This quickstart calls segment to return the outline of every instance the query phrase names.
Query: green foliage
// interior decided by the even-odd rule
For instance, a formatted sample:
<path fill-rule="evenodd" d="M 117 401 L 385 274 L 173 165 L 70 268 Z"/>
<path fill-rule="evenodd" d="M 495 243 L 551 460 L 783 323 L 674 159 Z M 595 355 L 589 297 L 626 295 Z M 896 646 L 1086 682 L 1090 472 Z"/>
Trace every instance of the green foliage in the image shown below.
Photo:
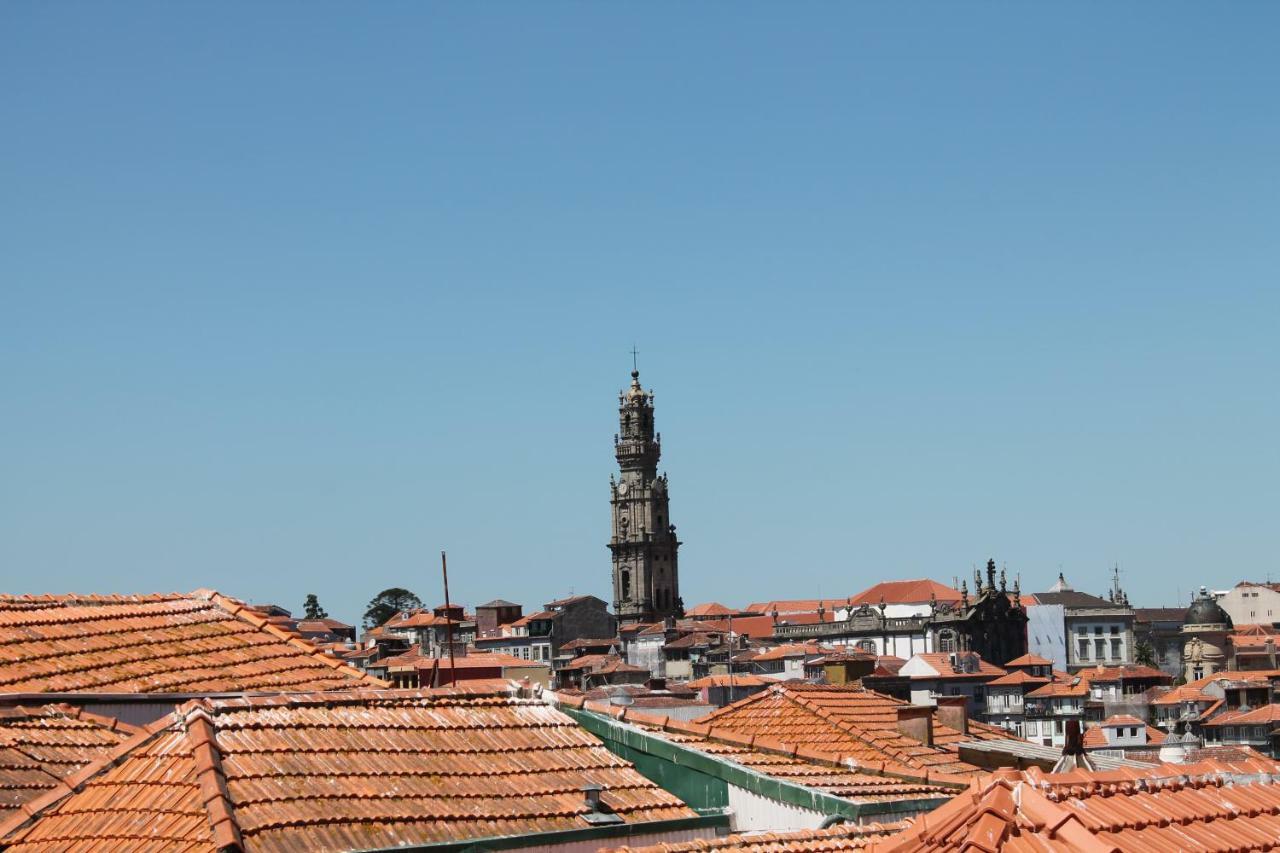
<path fill-rule="evenodd" d="M 401 588 L 389 588 L 380 592 L 371 600 L 363 618 L 363 626 L 367 630 L 383 624 L 398 612 L 404 610 L 419 609 L 423 607 L 421 600 L 411 591 Z"/>
<path fill-rule="evenodd" d="M 327 618 L 329 614 L 321 607 L 315 594 L 311 593 L 306 596 L 303 607 L 306 619 L 314 620 Z"/>
<path fill-rule="evenodd" d="M 1135 663 L 1154 668 L 1157 666 L 1154 650 L 1150 643 L 1145 641 L 1139 641 L 1136 646 L 1135 651 Z"/>

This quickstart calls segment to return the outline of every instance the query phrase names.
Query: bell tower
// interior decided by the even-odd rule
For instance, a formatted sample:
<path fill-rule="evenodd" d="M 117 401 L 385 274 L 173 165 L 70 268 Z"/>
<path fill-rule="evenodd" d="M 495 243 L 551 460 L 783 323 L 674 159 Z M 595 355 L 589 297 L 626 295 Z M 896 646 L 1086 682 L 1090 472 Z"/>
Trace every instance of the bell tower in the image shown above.
<path fill-rule="evenodd" d="M 615 454 L 620 470 L 619 477 L 610 476 L 612 520 L 612 534 L 609 542 L 613 567 L 614 611 L 620 623 L 657 621 L 667 617 L 683 615 L 683 604 L 679 595 L 676 526 L 671 523 L 668 507 L 668 485 L 666 476 L 656 473 L 661 451 L 660 435 L 654 432 L 653 392 L 641 388 L 638 370 L 633 370 L 630 388 L 619 394 L 619 431 L 615 436 Z"/>

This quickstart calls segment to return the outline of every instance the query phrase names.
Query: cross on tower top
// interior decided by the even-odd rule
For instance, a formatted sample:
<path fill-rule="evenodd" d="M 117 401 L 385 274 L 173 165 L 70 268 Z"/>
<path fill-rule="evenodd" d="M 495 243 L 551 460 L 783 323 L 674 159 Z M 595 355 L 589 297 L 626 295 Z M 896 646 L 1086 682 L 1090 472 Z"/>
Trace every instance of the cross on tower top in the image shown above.
<path fill-rule="evenodd" d="M 633 371 L 638 371 L 638 351 L 633 343 L 633 348 L 630 353 L 633 355 Z"/>

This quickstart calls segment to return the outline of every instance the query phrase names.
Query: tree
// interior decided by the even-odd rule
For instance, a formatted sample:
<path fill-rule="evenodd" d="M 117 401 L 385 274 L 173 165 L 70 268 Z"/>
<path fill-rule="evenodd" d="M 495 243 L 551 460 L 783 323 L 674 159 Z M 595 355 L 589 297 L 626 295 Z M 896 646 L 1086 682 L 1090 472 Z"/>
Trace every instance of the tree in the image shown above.
<path fill-rule="evenodd" d="M 397 613 L 403 610 L 419 609 L 423 607 L 422 603 L 418 597 L 410 591 L 402 588 L 389 588 L 380 592 L 371 600 L 363 618 L 364 628 L 367 630 L 381 625 Z"/>
<path fill-rule="evenodd" d="M 1156 662 L 1154 650 L 1151 644 L 1145 641 L 1139 641 L 1136 646 L 1135 651 L 1135 659 L 1138 664 L 1154 668 L 1156 667 Z"/>
<path fill-rule="evenodd" d="M 307 595 L 303 606 L 305 618 L 311 620 L 323 619 L 328 617 L 328 613 L 320 606 L 316 594 L 312 593 Z"/>

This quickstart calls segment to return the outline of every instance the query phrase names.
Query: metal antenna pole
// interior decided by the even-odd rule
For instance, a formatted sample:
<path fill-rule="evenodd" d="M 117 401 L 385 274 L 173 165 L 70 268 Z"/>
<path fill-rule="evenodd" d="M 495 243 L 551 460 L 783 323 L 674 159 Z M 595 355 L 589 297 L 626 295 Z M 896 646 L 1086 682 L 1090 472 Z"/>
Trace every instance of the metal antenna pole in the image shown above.
<path fill-rule="evenodd" d="M 735 646 L 732 622 L 734 614 L 730 613 L 728 617 L 729 647 L 728 665 L 729 673 L 729 694 L 728 699 L 731 704 L 734 700 L 734 681 L 733 662 Z"/>
<path fill-rule="evenodd" d="M 454 648 L 453 622 L 448 582 L 446 552 L 442 550 L 441 555 L 447 625 L 447 639 L 449 647 L 450 671 L 450 685 L 456 684 L 457 681 Z"/>

